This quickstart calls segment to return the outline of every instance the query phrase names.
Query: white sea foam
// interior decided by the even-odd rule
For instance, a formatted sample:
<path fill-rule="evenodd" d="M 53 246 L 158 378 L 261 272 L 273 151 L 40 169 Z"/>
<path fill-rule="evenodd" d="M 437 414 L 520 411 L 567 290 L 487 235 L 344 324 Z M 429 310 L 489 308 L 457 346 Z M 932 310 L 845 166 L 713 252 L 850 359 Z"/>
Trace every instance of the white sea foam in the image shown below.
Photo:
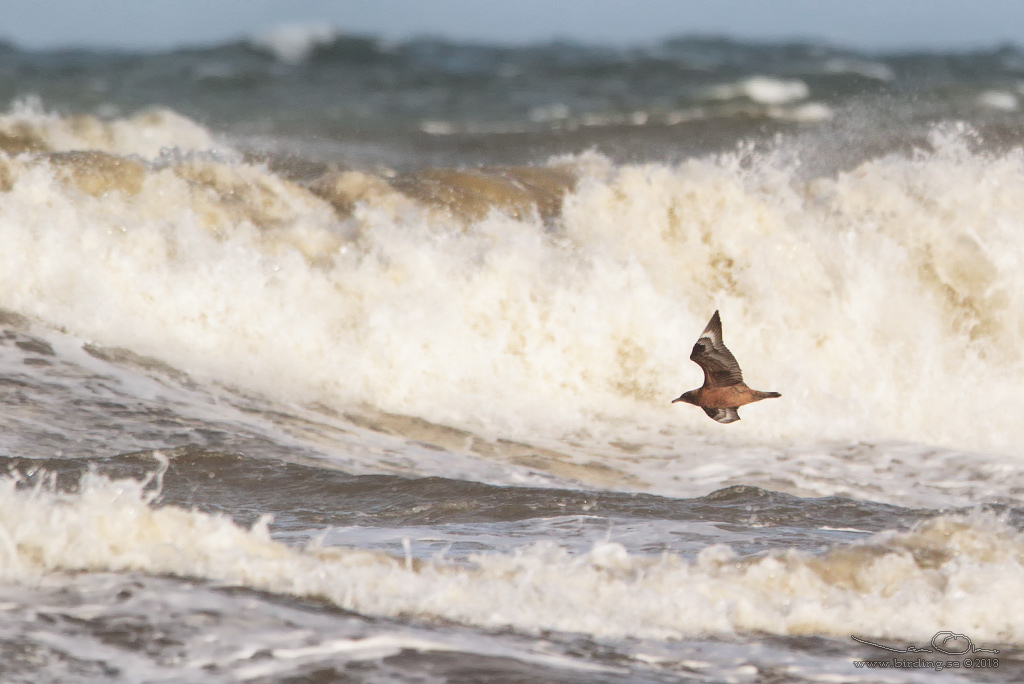
<path fill-rule="evenodd" d="M 268 51 L 281 61 L 290 64 L 296 64 L 304 61 L 315 48 L 333 42 L 338 36 L 337 30 L 328 24 L 316 23 L 290 24 L 282 25 L 250 39 L 250 43 L 255 47 Z"/>
<path fill-rule="evenodd" d="M 595 155 L 572 160 L 582 177 L 553 231 L 537 219 L 493 214 L 470 223 L 416 205 L 392 191 L 371 195 L 344 221 L 320 198 L 256 165 L 195 160 L 145 169 L 136 186 L 83 193 L 79 178 L 43 162 L 19 161 L 0 209 L 0 306 L 39 318 L 86 339 L 150 355 L 196 375 L 266 393 L 283 401 L 319 402 L 342 409 L 360 403 L 503 437 L 584 435 L 611 440 L 643 425 L 643 440 L 658 441 L 658 431 L 767 446 L 802 441 L 890 439 L 978 449 L 1006 449 L 1024 439 L 1024 429 L 1013 407 L 1024 401 L 1024 235 L 1023 154 L 1019 149 L 998 155 L 973 153 L 970 131 L 941 127 L 931 135 L 935 152 L 879 158 L 833 178 L 802 182 L 785 150 L 763 156 L 744 152 L 682 163 L 616 166 Z M 697 410 L 667 401 L 700 382 L 700 370 L 687 359 L 693 341 L 715 309 L 721 309 L 727 341 L 755 388 L 781 391 L 784 397 L 742 409 L 744 420 L 725 431 Z"/>
<path fill-rule="evenodd" d="M 1017 96 L 1010 92 L 997 90 L 989 90 L 981 93 L 977 98 L 977 103 L 981 106 L 986 108 L 1007 111 L 1015 111 L 1018 107 L 1018 100 Z"/>
<path fill-rule="evenodd" d="M 779 79 L 761 76 L 756 76 L 734 84 L 719 85 L 711 89 L 711 97 L 718 99 L 731 99 L 739 97 L 746 97 L 758 103 L 768 105 L 778 105 L 804 99 L 810 94 L 808 86 L 802 81 L 794 79 Z"/>
<path fill-rule="evenodd" d="M 671 554 L 656 557 L 633 555 L 615 543 L 601 543 L 585 555 L 572 555 L 550 544 L 473 557 L 473 567 L 407 561 L 361 550 L 333 547 L 290 548 L 271 539 L 263 522 L 246 531 L 226 518 L 171 507 L 151 508 L 141 483 L 86 475 L 76 494 L 57 494 L 41 488 L 17 491 L 13 478 L 0 479 L 0 579 L 30 583 L 53 571 L 133 571 L 201 578 L 289 595 L 324 598 L 339 606 L 366 614 L 450 620 L 489 628 L 508 626 L 524 631 L 552 629 L 609 637 L 674 638 L 755 631 L 776 634 L 858 635 L 927 640 L 942 626 L 970 636 L 975 642 L 1024 643 L 1024 600 L 1017 589 L 1024 580 L 1024 542 L 1016 532 L 989 516 L 939 517 L 909 532 L 876 534 L 862 543 L 835 547 L 819 556 L 786 549 L 758 557 L 738 557 L 725 545 L 707 546 L 693 563 Z"/>
<path fill-rule="evenodd" d="M 231 152 L 223 143 L 218 143 L 209 131 L 186 117 L 167 109 L 153 108 L 124 119 L 103 120 L 89 115 L 66 117 L 46 111 L 38 98 L 27 98 L 17 102 L 9 113 L 0 115 L 0 133 L 10 138 L 23 140 L 29 148 L 56 151 L 72 151 L 93 150 L 120 155 L 131 155 L 152 159 L 158 157 L 167 150 L 194 151 L 216 150 Z"/>
<path fill-rule="evenodd" d="M 768 108 L 767 115 L 775 118 L 800 122 L 816 122 L 829 120 L 835 115 L 831 108 L 824 104 L 816 102 L 806 102 L 796 106 L 784 107 L 774 106 Z"/>

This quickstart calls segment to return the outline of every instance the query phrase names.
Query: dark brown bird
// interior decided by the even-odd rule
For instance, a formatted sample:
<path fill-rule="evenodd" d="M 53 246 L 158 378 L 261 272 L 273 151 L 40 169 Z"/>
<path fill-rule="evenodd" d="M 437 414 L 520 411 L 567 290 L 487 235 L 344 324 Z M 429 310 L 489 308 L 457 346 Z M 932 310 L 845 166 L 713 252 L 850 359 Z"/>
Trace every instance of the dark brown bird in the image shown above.
<path fill-rule="evenodd" d="M 741 420 L 737 408 L 763 399 L 780 397 L 781 393 L 752 390 L 743 382 L 742 372 L 736 359 L 724 344 L 719 313 L 717 309 L 710 321 L 693 348 L 690 358 L 702 368 L 705 378 L 701 388 L 685 392 L 671 403 L 684 402 L 701 407 L 712 419 L 725 424 Z"/>

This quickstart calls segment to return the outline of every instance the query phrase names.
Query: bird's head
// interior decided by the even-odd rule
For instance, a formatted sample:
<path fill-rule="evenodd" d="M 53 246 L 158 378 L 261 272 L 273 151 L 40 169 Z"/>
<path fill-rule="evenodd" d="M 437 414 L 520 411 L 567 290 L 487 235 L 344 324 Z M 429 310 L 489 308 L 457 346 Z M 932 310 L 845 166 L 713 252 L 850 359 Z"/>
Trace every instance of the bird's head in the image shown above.
<path fill-rule="evenodd" d="M 686 392 L 679 397 L 673 400 L 671 403 L 683 402 L 692 404 L 696 406 L 696 398 L 697 390 L 691 390 Z"/>

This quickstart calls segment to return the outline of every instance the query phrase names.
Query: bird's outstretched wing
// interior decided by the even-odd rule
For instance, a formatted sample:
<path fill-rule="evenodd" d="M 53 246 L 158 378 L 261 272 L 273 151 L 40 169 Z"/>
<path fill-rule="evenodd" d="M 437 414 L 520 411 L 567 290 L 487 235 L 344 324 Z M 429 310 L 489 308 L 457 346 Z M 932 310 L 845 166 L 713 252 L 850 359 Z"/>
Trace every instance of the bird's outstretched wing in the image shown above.
<path fill-rule="evenodd" d="M 704 387 L 725 387 L 743 383 L 742 372 L 736 359 L 726 347 L 722 339 L 722 329 L 719 313 L 717 309 L 700 337 L 694 345 L 690 358 L 701 367 L 705 375 Z"/>
<path fill-rule="evenodd" d="M 714 408 L 702 407 L 708 416 L 720 423 L 726 424 L 741 420 L 737 408 Z"/>

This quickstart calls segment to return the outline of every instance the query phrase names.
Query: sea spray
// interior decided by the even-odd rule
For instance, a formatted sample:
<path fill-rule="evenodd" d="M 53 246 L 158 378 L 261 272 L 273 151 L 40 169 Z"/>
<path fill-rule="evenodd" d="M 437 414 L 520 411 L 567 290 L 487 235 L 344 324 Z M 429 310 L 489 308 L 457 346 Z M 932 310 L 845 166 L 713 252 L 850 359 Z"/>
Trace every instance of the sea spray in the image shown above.
<path fill-rule="evenodd" d="M 969 129 L 938 127 L 927 151 L 871 159 L 835 177 L 801 181 L 789 153 L 745 151 L 669 164 L 613 165 L 591 155 L 551 163 L 574 166 L 578 179 L 557 216 L 544 220 L 535 211 L 509 216 L 498 206 L 481 218 L 467 218 L 419 202 L 398 190 L 366 194 L 343 215 L 307 187 L 246 162 L 197 158 L 137 164 L 130 183 L 90 190 L 95 158 L 3 157 L 10 179 L 0 210 L 0 305 L 105 344 L 131 348 L 196 375 L 280 397 L 343 408 L 358 404 L 494 434 L 563 436 L 579 431 L 609 440 L 622 423 L 680 427 L 698 436 L 718 429 L 697 412 L 668 406 L 668 399 L 701 380 L 687 353 L 710 312 L 720 308 L 728 341 L 752 382 L 781 390 L 787 401 L 757 407 L 729 433 L 742 440 L 755 429 L 758 440 L 898 439 L 977 449 L 1004 449 L 1024 436 L 1012 408 L 1021 401 L 1021 279 L 1024 158 L 1019 149 L 1000 154 L 971 151 Z"/>

